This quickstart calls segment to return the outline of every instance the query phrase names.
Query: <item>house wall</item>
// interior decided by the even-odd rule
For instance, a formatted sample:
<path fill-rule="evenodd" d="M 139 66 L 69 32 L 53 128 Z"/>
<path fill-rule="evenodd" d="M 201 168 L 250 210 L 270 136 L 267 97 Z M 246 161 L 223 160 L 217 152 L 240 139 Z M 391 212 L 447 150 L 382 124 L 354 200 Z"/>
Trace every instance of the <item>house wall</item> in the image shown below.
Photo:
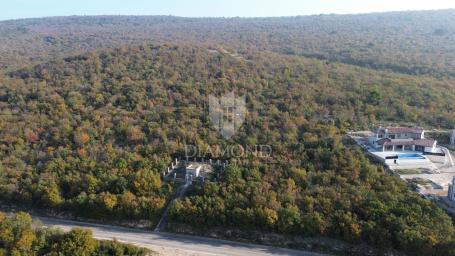
<path fill-rule="evenodd" d="M 436 147 L 434 146 L 432 147 L 425 147 L 425 152 L 429 152 L 434 153 L 436 152 Z"/>
<path fill-rule="evenodd" d="M 395 135 L 395 139 L 423 139 L 423 132 L 422 134 L 418 133 L 399 133 L 395 134 L 385 134 L 389 136 L 387 137 L 390 138 L 390 135 Z"/>
<path fill-rule="evenodd" d="M 409 146 L 405 146 L 404 149 L 404 150 L 409 151 L 414 151 L 415 149 L 413 145 L 407 145 Z"/>
<path fill-rule="evenodd" d="M 372 145 L 376 147 L 378 145 L 375 143 L 377 139 L 376 137 L 368 137 L 368 142 L 371 146 Z"/>

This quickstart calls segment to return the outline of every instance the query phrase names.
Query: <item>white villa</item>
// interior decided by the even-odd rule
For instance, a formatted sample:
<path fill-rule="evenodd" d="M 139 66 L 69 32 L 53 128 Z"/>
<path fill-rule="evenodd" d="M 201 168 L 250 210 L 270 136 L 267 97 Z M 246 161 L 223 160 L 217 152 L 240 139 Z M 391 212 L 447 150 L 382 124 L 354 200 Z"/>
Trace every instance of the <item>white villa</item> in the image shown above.
<path fill-rule="evenodd" d="M 420 128 L 394 127 L 390 127 L 384 128 L 380 127 L 376 132 L 373 137 L 369 137 L 369 142 L 375 149 L 385 151 L 415 151 L 432 153 L 436 152 L 437 141 L 432 139 L 426 139 L 424 136 L 424 130 Z"/>

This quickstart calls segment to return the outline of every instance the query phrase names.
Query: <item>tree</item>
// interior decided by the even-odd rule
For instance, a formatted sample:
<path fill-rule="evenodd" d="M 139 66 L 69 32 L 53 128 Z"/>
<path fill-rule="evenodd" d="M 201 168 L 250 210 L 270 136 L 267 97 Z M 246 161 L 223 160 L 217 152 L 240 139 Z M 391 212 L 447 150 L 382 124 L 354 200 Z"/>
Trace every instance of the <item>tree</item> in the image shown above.
<path fill-rule="evenodd" d="M 230 165 L 226 167 L 225 172 L 225 179 L 227 183 L 233 183 L 242 178 L 242 171 L 239 166 L 234 165 Z"/>
<path fill-rule="evenodd" d="M 46 187 L 43 192 L 43 194 L 41 198 L 42 201 L 45 206 L 49 206 L 53 208 L 58 206 L 64 201 L 62 197 L 61 196 L 59 187 L 54 183 L 52 183 Z"/>
<path fill-rule="evenodd" d="M 103 208 L 110 212 L 112 211 L 117 204 L 117 196 L 109 193 L 110 192 L 104 192 L 98 195 L 98 202 L 100 203 Z"/>
<path fill-rule="evenodd" d="M 381 99 L 382 101 L 382 96 L 380 92 L 376 89 L 377 90 L 371 90 L 368 95 L 367 101 L 371 104 L 376 105 L 380 104 Z"/>
<path fill-rule="evenodd" d="M 159 188 L 161 187 L 161 182 L 160 175 L 157 173 L 151 170 L 145 169 L 141 169 L 135 174 L 133 182 L 133 187 L 137 194 L 140 195 L 149 195 Z"/>
<path fill-rule="evenodd" d="M 68 233 L 64 235 L 62 240 L 58 242 L 55 246 L 54 251 L 66 255 L 91 256 L 95 251 L 98 245 L 97 241 L 93 239 L 91 231 L 77 228 L 72 230 Z"/>
<path fill-rule="evenodd" d="M 90 135 L 88 134 L 80 128 L 79 128 L 75 131 L 74 136 L 74 143 L 75 141 L 76 145 L 81 146 L 85 145 L 90 139 Z"/>
<path fill-rule="evenodd" d="M 282 231 L 290 232 L 294 232 L 297 231 L 300 225 L 301 218 L 299 208 L 293 205 L 288 204 L 286 207 L 279 209 L 278 214 L 278 228 Z"/>
<path fill-rule="evenodd" d="M 126 134 L 128 141 L 131 142 L 136 143 L 143 139 L 144 135 L 140 127 L 138 126 L 132 126 L 127 129 Z"/>
<path fill-rule="evenodd" d="M 2 213 L 0 213 L 0 244 L 5 250 L 10 252 L 10 255 L 33 255 L 33 250 L 32 245 L 36 239 L 36 235 L 34 233 L 31 226 L 32 224 L 32 220 L 30 216 L 25 213 L 21 212 L 14 215 L 10 218 L 8 218 Z"/>
<path fill-rule="evenodd" d="M 258 218 L 258 222 L 267 227 L 271 229 L 273 229 L 278 220 L 278 214 L 275 210 L 267 208 L 258 208 L 257 211 Z"/>

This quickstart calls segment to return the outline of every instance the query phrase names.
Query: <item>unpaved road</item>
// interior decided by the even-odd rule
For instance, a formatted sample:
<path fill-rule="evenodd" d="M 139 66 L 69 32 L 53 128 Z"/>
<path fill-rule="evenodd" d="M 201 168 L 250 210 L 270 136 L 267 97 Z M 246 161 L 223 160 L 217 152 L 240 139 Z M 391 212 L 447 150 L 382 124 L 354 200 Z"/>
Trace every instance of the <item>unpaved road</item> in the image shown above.
<path fill-rule="evenodd" d="M 161 255 L 221 255 L 244 256 L 275 255 L 295 255 L 320 256 L 323 254 L 295 250 L 251 244 L 201 237 L 160 232 L 152 232 L 136 229 L 107 225 L 89 223 L 42 217 L 33 217 L 40 220 L 46 226 L 50 226 L 57 227 L 65 231 L 78 227 L 92 230 L 94 237 L 101 240 L 110 240 L 114 239 L 124 243 L 134 244 L 154 251 Z"/>

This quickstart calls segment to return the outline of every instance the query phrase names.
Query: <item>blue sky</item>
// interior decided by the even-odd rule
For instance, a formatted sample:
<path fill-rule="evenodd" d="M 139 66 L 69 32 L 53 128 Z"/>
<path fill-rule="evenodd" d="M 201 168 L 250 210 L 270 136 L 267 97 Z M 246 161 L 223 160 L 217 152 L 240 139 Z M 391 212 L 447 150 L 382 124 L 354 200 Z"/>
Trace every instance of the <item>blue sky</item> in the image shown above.
<path fill-rule="evenodd" d="M 158 1 L 154 0 L 79 0 L 75 1 L 57 0 L 1 0 L 0 5 L 0 20 L 22 18 L 52 16 L 81 15 L 100 15 L 104 14 L 121 15 L 171 15 L 193 17 L 231 17 L 235 16 L 248 17 L 281 16 L 289 16 L 328 13 L 337 13 L 341 14 L 406 10 L 421 10 L 455 8 L 455 0 L 162 0 Z"/>

